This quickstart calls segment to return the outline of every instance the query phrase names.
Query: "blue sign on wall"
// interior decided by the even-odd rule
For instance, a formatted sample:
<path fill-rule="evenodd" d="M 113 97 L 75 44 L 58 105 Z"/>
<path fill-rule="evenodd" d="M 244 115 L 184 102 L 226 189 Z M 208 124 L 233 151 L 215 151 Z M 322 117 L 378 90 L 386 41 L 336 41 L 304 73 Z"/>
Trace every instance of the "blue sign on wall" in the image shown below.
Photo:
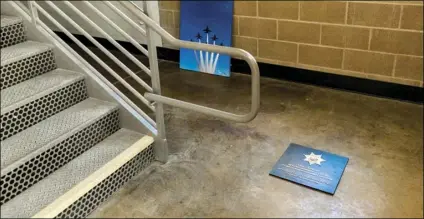
<path fill-rule="evenodd" d="M 269 175 L 271 175 L 313 188 L 327 193 L 334 194 L 336 190 L 349 159 L 345 157 L 314 149 L 291 143 L 287 149 L 274 166 Z"/>
<path fill-rule="evenodd" d="M 233 1 L 183 1 L 180 2 L 180 39 L 183 40 L 206 44 L 226 46 L 232 46 L 232 34 L 233 12 Z M 180 68 L 188 70 L 196 71 L 224 76 L 230 76 L 230 56 L 221 54 L 181 48 L 180 51 Z"/>

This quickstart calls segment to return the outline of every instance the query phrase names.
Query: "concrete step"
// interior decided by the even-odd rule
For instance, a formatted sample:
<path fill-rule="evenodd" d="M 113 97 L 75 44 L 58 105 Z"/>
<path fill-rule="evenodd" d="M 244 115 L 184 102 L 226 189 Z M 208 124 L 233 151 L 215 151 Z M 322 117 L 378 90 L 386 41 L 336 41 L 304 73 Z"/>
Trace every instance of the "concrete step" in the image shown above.
<path fill-rule="evenodd" d="M 51 218 L 56 217 L 67 217 L 76 218 L 85 217 L 95 209 L 100 204 L 132 177 L 151 163 L 154 159 L 152 146 L 153 138 L 130 130 L 122 129 L 115 133 L 51 174 L 5 204 L 1 206 L 1 218 L 24 218 L 33 217 L 38 218 L 47 217 Z"/>
<path fill-rule="evenodd" d="M 53 52 L 53 46 L 48 44 L 31 41 L 26 41 L 21 43 L 11 46 L 6 47 L 1 49 L 1 75 L 0 79 L 1 83 L 0 85 L 2 90 L 9 87 L 34 77 L 50 71 L 57 68 Z"/>
<path fill-rule="evenodd" d="M 79 73 L 63 69 L 56 69 L 54 70 L 15 85 L 1 91 L 1 141 L 41 121 L 79 102 L 88 98 L 83 75 Z"/>
<path fill-rule="evenodd" d="M 1 142 L 1 204 L 5 203 L 32 185 L 45 177 L 114 132 L 119 129 L 118 106 L 115 104 L 91 98 L 87 99 L 20 132 L 8 138 Z"/>
<path fill-rule="evenodd" d="M 8 16 L 1 15 L 1 37 L 0 48 L 4 48 L 5 47 L 10 46 L 26 41 L 26 37 L 24 25 L 23 26 L 22 18 L 18 17 Z"/>

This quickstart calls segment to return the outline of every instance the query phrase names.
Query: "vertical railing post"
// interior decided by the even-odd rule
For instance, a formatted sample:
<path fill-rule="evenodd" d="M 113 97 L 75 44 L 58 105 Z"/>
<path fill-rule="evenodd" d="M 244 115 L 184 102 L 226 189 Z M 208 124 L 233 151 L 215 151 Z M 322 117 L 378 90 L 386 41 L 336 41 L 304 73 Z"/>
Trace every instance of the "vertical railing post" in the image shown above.
<path fill-rule="evenodd" d="M 155 43 L 157 38 L 161 37 L 146 24 L 147 44 L 148 48 L 149 64 L 151 73 L 151 77 L 153 93 L 161 95 L 161 91 L 159 71 L 158 65 L 156 45 Z M 156 113 L 155 111 L 157 130 L 157 135 L 155 141 L 154 152 L 155 150 L 156 159 L 161 162 L 166 163 L 168 158 L 168 147 L 166 137 L 163 104 L 161 103 L 156 103 Z M 152 4 L 149 4 L 150 1 L 144 1 L 145 8 L 144 12 L 149 16 L 149 11 L 152 11 Z"/>
<path fill-rule="evenodd" d="M 38 18 L 38 14 L 37 9 L 34 4 L 33 1 L 28 1 L 29 6 L 32 20 L 32 23 L 35 27 Z"/>

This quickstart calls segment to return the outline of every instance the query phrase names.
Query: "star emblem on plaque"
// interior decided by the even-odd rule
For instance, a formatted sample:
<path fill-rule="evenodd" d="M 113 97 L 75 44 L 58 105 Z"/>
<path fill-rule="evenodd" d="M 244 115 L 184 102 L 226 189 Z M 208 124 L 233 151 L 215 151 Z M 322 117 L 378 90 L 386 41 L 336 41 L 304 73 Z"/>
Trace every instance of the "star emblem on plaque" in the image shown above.
<path fill-rule="evenodd" d="M 321 165 L 321 162 L 324 162 L 325 160 L 321 158 L 322 154 L 321 155 L 317 155 L 312 152 L 308 155 L 304 154 L 305 158 L 304 161 L 310 162 L 309 163 L 309 165 L 318 164 L 316 165 Z"/>
<path fill-rule="evenodd" d="M 349 158 L 321 150 L 292 143 L 290 144 L 283 154 L 275 164 L 269 174 L 273 176 L 293 182 L 331 194 L 334 194 L 339 184 L 341 178 L 347 165 Z"/>

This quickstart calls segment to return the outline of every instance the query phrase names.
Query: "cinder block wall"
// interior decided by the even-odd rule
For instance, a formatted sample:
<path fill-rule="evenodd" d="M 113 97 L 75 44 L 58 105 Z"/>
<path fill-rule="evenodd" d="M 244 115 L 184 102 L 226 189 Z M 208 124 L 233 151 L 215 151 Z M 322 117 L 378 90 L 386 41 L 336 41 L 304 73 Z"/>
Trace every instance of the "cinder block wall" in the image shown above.
<path fill-rule="evenodd" d="M 234 7 L 233 46 L 247 50 L 253 54 L 259 61 L 268 63 L 322 71 L 332 73 L 423 87 L 423 1 L 365 1 L 359 2 L 333 1 L 236 1 Z M 160 1 L 160 18 L 162 26 L 177 38 L 179 34 L 180 1 Z"/>

